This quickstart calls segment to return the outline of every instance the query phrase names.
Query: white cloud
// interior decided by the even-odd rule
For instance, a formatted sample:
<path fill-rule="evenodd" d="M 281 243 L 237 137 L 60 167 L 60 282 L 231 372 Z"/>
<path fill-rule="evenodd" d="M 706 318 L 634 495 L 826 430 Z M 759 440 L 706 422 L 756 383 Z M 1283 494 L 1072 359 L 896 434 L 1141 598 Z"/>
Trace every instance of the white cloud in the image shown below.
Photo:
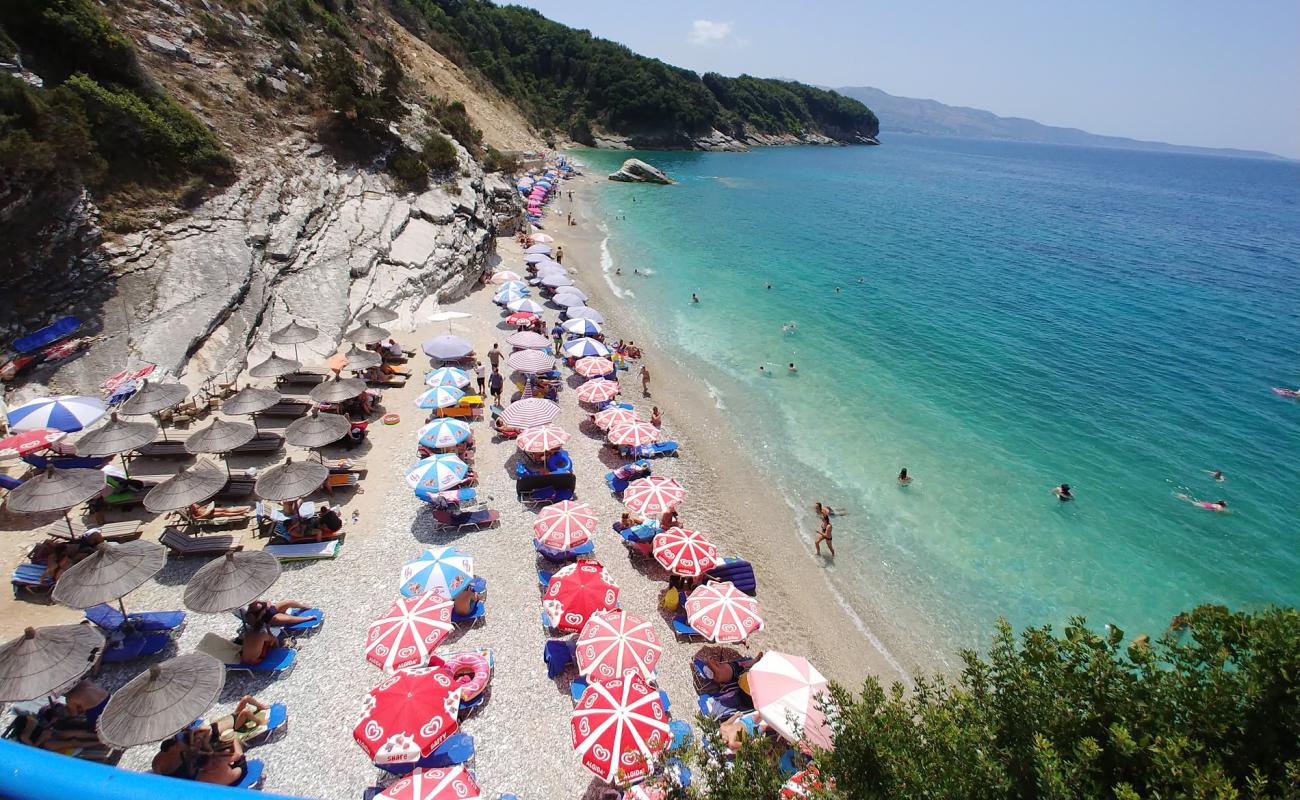
<path fill-rule="evenodd" d="M 731 36 L 733 26 L 732 22 L 723 22 L 704 20 L 697 20 L 692 23 L 691 30 L 687 38 L 690 43 L 702 46 L 709 46 L 721 43 Z"/>

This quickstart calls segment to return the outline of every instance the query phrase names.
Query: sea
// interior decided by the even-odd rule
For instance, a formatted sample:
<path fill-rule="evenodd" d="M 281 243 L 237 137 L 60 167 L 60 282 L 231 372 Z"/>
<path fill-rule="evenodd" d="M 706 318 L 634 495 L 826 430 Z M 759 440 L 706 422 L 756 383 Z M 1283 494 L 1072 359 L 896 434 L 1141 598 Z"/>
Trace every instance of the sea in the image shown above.
<path fill-rule="evenodd" d="M 653 323 L 654 342 L 700 376 L 735 425 L 737 456 L 755 462 L 754 491 L 781 495 L 796 511 L 803 540 L 810 544 L 816 527 L 810 504 L 823 500 L 842 513 L 834 518 L 835 557 L 822 560 L 841 601 L 889 642 L 922 642 L 940 666 L 956 664 L 959 648 L 987 648 L 1000 616 L 1015 626 L 1062 626 L 1074 617 L 1158 637 L 1177 613 L 1208 602 L 1244 609 L 1300 604 L 1300 404 L 1271 390 L 1300 385 L 1300 163 L 892 134 L 881 147 L 759 149 L 745 153 L 575 151 L 589 172 L 602 176 L 633 155 L 666 170 L 676 186 L 600 183 L 596 197 L 607 281 Z M 1077 499 L 1060 503 L 1052 491 L 1067 482 Z M 1227 514 L 1193 504 L 1227 500 Z M 915 480 L 904 488 L 895 477 L 904 466 Z"/>

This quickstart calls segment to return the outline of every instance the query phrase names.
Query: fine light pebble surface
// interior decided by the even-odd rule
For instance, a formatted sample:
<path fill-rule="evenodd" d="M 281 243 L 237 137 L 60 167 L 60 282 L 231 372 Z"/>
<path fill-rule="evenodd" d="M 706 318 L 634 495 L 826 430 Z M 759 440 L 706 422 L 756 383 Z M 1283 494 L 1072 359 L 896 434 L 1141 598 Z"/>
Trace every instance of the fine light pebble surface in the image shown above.
<path fill-rule="evenodd" d="M 413 381 L 384 393 L 383 409 L 401 414 L 399 425 L 372 424 L 368 444 L 350 455 L 366 460 L 369 471 L 360 494 L 339 497 L 348 535 L 337 560 L 288 565 L 267 599 L 302 601 L 324 609 L 326 621 L 320 633 L 300 640 L 297 666 L 283 678 L 229 676 L 214 714 L 226 713 L 244 693 L 288 705 L 288 733 L 249 754 L 267 763 L 266 791 L 299 797 L 355 798 L 385 778 L 351 737 L 363 697 L 384 675 L 362 657 L 367 626 L 397 599 L 399 567 L 428 547 L 455 545 L 474 555 L 476 572 L 488 581 L 486 621 L 471 629 L 460 629 L 438 649 L 440 653 L 491 647 L 497 661 L 487 704 L 461 725 L 476 741 L 472 766 L 488 796 L 514 791 L 524 800 L 598 797 L 608 787 L 583 767 L 569 745 L 572 669 L 555 681 L 545 677 L 537 570 L 554 568 L 538 558 L 530 542 L 535 512 L 515 500 L 511 472 L 519 456 L 513 442 L 493 440 L 487 422 L 474 423 L 479 494 L 502 515 L 499 528 L 463 534 L 434 532 L 427 512 L 404 484 L 403 472 L 415 459 L 415 433 L 426 413 L 413 407 L 428 360 L 420 355 L 410 361 Z M 722 417 L 704 388 L 659 354 L 647 353 L 653 395 L 643 398 L 635 361 L 623 376 L 624 397 L 648 418 L 652 403 L 664 410 L 664 437 L 682 443 L 681 457 L 655 460 L 653 474 L 677 477 L 688 488 L 681 523 L 710 535 L 724 555 L 740 555 L 755 563 L 767 626 L 741 652 L 777 649 L 806 655 L 830 677 L 855 687 L 872 672 L 888 682 L 900 676 L 833 600 L 790 510 L 779 498 L 751 484 L 730 423 Z M 609 526 L 624 508 L 603 484 L 606 472 L 624 462 L 604 446 L 572 392 L 580 379 L 570 376 L 560 396 L 560 425 L 574 435 L 567 448 L 574 461 L 579 500 L 592 504 L 602 521 L 594 536 L 597 557 L 620 585 L 622 607 L 653 621 L 666 650 L 659 666 L 659 684 L 670 696 L 673 718 L 694 721 L 695 697 L 688 664 L 701 645 L 675 642 L 658 601 L 668 575 L 653 562 L 633 561 Z M 636 338 L 638 324 L 609 292 L 600 275 L 599 232 L 590 207 L 562 200 L 547 217 L 575 280 L 607 318 L 609 339 Z M 470 314 L 470 318 L 427 323 L 432 301 L 389 327 L 404 347 L 418 350 L 420 341 L 448 331 L 469 339 L 481 354 L 510 334 L 487 289 L 441 308 Z M 181 609 L 184 585 L 204 559 L 171 560 L 158 576 L 127 598 L 128 610 Z M 231 614 L 190 615 L 175 652 L 190 652 L 208 630 L 232 637 L 239 626 Z M 9 602 L 2 610 L 11 620 L 38 619 L 40 624 L 73 621 L 74 611 Z M 106 668 L 99 679 L 111 691 L 138 673 L 143 663 Z M 512 239 L 498 239 L 499 267 L 522 270 L 521 249 Z M 144 745 L 127 750 L 120 767 L 146 771 L 156 748 Z M 34 537 L 29 533 L 5 552 L 7 568 Z M 587 178 L 567 182 L 563 188 L 581 193 Z M 565 213 L 575 210 L 579 225 L 565 229 Z M 234 462 L 236 468 L 273 462 Z M 245 545 L 261 547 L 248 531 Z M 157 538 L 156 520 L 145 538 Z M 547 310 L 548 327 L 559 312 Z"/>

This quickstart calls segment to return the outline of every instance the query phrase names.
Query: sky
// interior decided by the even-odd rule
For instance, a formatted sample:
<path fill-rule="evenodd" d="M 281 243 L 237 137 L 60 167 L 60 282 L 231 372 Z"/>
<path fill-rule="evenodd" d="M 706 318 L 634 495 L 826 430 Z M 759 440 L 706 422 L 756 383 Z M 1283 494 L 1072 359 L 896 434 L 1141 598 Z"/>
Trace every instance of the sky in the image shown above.
<path fill-rule="evenodd" d="M 571 0 L 528 0 L 521 2 L 558 21 L 625 44 L 635 51 L 691 70 L 787 78 L 825 86 L 873 86 L 895 95 L 926 98 L 1098 133 L 1192 145 L 1256 149 L 1300 159 L 1300 3 L 1295 0 L 1097 0 L 1090 2 L 899 0 L 735 1 L 690 2 L 662 0 L 649 4 Z"/>

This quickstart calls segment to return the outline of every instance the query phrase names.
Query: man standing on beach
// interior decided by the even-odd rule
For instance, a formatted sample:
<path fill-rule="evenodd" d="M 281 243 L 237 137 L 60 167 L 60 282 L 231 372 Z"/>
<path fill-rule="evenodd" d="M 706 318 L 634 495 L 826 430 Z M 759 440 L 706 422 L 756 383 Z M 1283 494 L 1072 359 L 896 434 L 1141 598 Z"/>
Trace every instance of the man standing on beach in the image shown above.
<path fill-rule="evenodd" d="M 554 258 L 557 263 L 562 264 L 563 254 L 563 250 L 562 246 L 557 246 L 554 253 Z"/>
<path fill-rule="evenodd" d="M 557 321 L 553 326 L 550 332 L 555 348 L 557 354 L 560 352 L 563 345 L 563 337 L 564 329 L 561 324 Z"/>
<path fill-rule="evenodd" d="M 499 348 L 499 344 L 495 343 L 487 355 L 494 371 L 499 370 L 499 364 L 502 354 Z"/>
<path fill-rule="evenodd" d="M 485 369 L 481 361 L 476 359 L 475 364 L 475 372 L 477 383 L 478 392 L 480 397 L 485 394 Z"/>
<path fill-rule="evenodd" d="M 501 397 L 503 389 L 503 377 L 494 365 L 489 381 L 489 386 L 493 399 L 493 403 L 499 407 L 501 404 Z"/>
<path fill-rule="evenodd" d="M 646 365 L 643 364 L 640 371 L 640 375 L 644 396 L 650 396 L 650 391 L 649 387 L 650 381 L 650 373 Z"/>

